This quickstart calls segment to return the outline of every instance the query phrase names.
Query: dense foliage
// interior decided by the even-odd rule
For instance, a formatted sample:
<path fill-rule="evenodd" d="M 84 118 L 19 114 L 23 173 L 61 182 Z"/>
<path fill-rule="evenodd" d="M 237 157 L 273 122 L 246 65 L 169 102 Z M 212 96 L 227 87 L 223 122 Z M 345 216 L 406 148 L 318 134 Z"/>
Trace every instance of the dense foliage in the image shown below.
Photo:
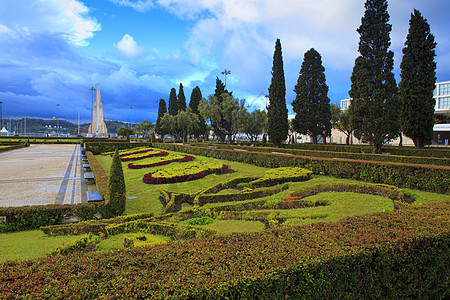
<path fill-rule="evenodd" d="M 400 131 L 399 112 L 401 108 L 401 103 L 398 93 L 395 79 L 392 71 L 394 63 L 393 52 L 389 50 L 390 42 L 390 33 L 392 26 L 388 24 L 389 16 L 387 9 L 388 5 L 387 0 L 367 0 L 365 4 L 366 9 L 360 25 L 357 31 L 360 35 L 359 50 L 360 56 L 356 58 L 351 78 L 351 89 L 348 93 L 352 99 L 349 109 L 351 125 L 354 129 L 355 136 L 372 145 L 374 153 L 381 153 L 383 144 L 399 135 Z"/>
<path fill-rule="evenodd" d="M 186 102 L 186 98 L 184 93 L 184 89 L 182 83 L 180 83 L 179 90 L 177 98 L 177 102 L 178 112 L 183 111 L 185 111 L 187 108 Z"/>
<path fill-rule="evenodd" d="M 281 228 L 263 232 L 182 241 L 157 246 L 99 253 L 72 254 L 33 261 L 11 261 L 0 264 L 0 296 L 6 299 L 28 298 L 30 294 L 35 298 L 72 298 L 76 299 L 95 298 L 121 299 L 126 298 L 176 299 L 259 298 L 281 299 L 286 298 L 300 299 L 349 298 L 367 299 L 372 298 L 445 298 L 449 296 L 448 276 L 449 214 L 449 202 L 419 207 L 405 207 L 394 212 L 350 218 L 336 223 L 319 223 L 301 227 Z"/>
<path fill-rule="evenodd" d="M 400 96 L 403 102 L 403 106 L 401 112 L 401 122 L 403 133 L 412 139 L 417 148 L 421 148 L 425 145 L 431 144 L 433 137 L 434 116 L 435 100 L 433 96 L 436 80 L 436 63 L 434 60 L 436 43 L 434 37 L 430 32 L 430 26 L 418 10 L 414 10 L 414 14 L 411 13 L 410 26 L 405 45 L 402 61 L 400 65 L 401 71 L 401 80 L 399 84 Z"/>
<path fill-rule="evenodd" d="M 321 135 L 324 142 L 326 138 L 331 135 L 331 119 L 330 100 L 328 97 L 328 87 L 326 83 L 325 72 L 320 54 L 313 48 L 305 53 L 297 83 L 294 89 L 296 97 L 292 104 L 293 110 L 296 114 L 292 122 L 294 130 L 299 133 L 311 136 L 314 145 L 318 141 L 317 137 Z"/>
<path fill-rule="evenodd" d="M 148 184 L 160 184 L 182 182 L 199 179 L 205 176 L 213 173 L 220 174 L 229 171 L 229 166 L 220 164 L 202 161 L 199 162 L 191 163 L 180 166 L 164 169 L 158 170 L 144 175 L 143 181 Z"/>
<path fill-rule="evenodd" d="M 109 209 L 110 216 L 103 216 L 108 217 L 121 215 L 125 211 L 126 201 L 126 189 L 124 176 L 118 148 L 116 151 L 112 161 L 108 183 L 108 200 L 107 205 Z"/>
<path fill-rule="evenodd" d="M 169 164 L 175 162 L 185 162 L 194 160 L 193 156 L 177 154 L 176 155 L 172 155 L 155 157 L 150 158 L 139 161 L 135 163 L 130 163 L 128 164 L 128 168 L 133 169 L 137 169 L 153 167 L 163 165 Z"/>
<path fill-rule="evenodd" d="M 164 99 L 160 99 L 159 102 L 158 111 L 158 115 L 156 123 L 155 130 L 159 135 L 163 136 L 166 134 L 161 128 L 161 120 L 163 117 L 167 112 L 166 103 Z"/>
<path fill-rule="evenodd" d="M 178 102 L 175 88 L 172 88 L 170 92 L 168 108 L 168 114 L 174 116 L 178 113 Z"/>
<path fill-rule="evenodd" d="M 283 62 L 281 44 L 279 39 L 277 39 L 274 52 L 273 59 L 272 77 L 269 89 L 269 104 L 267 108 L 268 110 L 268 132 L 270 141 L 279 146 L 287 139 L 289 125 L 288 124 L 288 111 L 286 105 L 286 95 L 285 80 Z"/>
<path fill-rule="evenodd" d="M 340 178 L 346 178 L 367 181 L 367 182 L 388 184 L 396 186 L 435 192 L 440 193 L 450 193 L 450 168 L 446 166 L 415 165 L 387 162 L 381 162 L 358 160 L 338 159 L 315 157 L 309 157 L 293 155 L 281 155 L 278 153 L 269 153 L 246 151 L 239 151 L 192 146 L 175 145 L 167 144 L 158 144 L 159 148 L 222 159 L 241 162 L 271 168 L 279 167 L 296 166 L 311 170 L 315 174 L 320 174 L 332 176 Z"/>
<path fill-rule="evenodd" d="M 190 98 L 189 107 L 191 113 L 195 113 L 199 119 L 199 123 L 198 130 L 194 131 L 193 134 L 196 138 L 198 138 L 202 135 L 206 134 L 206 125 L 205 120 L 200 114 L 198 107 L 201 100 L 203 99 L 202 94 L 200 89 L 197 85 L 192 91 Z"/>

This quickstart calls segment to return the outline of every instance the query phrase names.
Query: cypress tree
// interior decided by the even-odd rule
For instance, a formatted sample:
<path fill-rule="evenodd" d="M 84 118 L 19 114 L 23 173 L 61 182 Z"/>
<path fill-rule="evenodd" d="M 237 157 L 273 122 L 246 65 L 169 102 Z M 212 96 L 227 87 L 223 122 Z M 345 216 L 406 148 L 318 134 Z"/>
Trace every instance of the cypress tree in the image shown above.
<path fill-rule="evenodd" d="M 430 26 L 418 10 L 414 10 L 409 23 L 410 27 L 405 44 L 402 61 L 400 65 L 401 71 L 401 81 L 399 85 L 400 96 L 403 104 L 401 116 L 401 122 L 403 133 L 414 141 L 415 147 L 420 148 L 432 142 L 433 138 L 434 115 L 435 101 L 433 94 L 436 82 L 436 62 L 434 61 L 436 44 L 434 37 L 430 32 Z"/>
<path fill-rule="evenodd" d="M 292 103 L 293 109 L 296 115 L 292 123 L 294 130 L 302 134 L 307 134 L 312 136 L 313 143 L 317 144 L 317 136 L 321 135 L 324 139 L 331 134 L 331 115 L 330 100 L 327 95 L 328 91 L 328 86 L 326 85 L 325 70 L 323 66 L 320 54 L 313 48 L 305 53 L 298 80 L 294 90 L 296 97 Z"/>
<path fill-rule="evenodd" d="M 352 85 L 349 94 L 352 99 L 349 111 L 351 124 L 355 131 L 355 136 L 372 145 L 374 153 L 381 153 L 383 143 L 388 141 L 398 136 L 400 131 L 399 113 L 401 105 L 393 72 L 393 52 L 388 50 L 390 43 L 390 33 L 392 26 L 388 24 L 389 16 L 387 9 L 388 5 L 387 0 L 367 0 L 365 4 L 365 12 L 357 31 L 360 35 L 359 50 L 360 56 L 356 58 L 351 78 Z"/>
<path fill-rule="evenodd" d="M 198 107 L 199 104 L 202 99 L 202 94 L 200 89 L 197 85 L 193 90 L 190 97 L 189 107 L 192 113 L 195 113 L 198 117 L 200 122 L 198 131 L 194 132 L 195 137 L 197 138 L 201 135 L 205 134 L 206 130 L 206 123 L 204 119 L 200 114 Z"/>
<path fill-rule="evenodd" d="M 178 104 L 176 92 L 175 88 L 172 88 L 170 92 L 169 100 L 168 111 L 169 115 L 175 116 L 178 112 Z"/>
<path fill-rule="evenodd" d="M 227 134 L 223 131 L 219 129 L 224 127 L 225 131 L 231 131 L 231 123 L 224 120 L 223 116 L 221 116 L 220 121 L 216 122 L 212 124 L 214 131 L 216 135 L 221 141 L 225 140 Z M 226 88 L 226 87 L 221 80 L 217 77 L 216 78 L 216 87 L 214 97 L 216 97 L 218 101 L 219 104 L 223 102 L 223 94 L 226 93 L 232 96 L 232 92 L 229 92 Z"/>
<path fill-rule="evenodd" d="M 126 199 L 126 190 L 124 176 L 118 148 L 117 147 L 112 161 L 110 170 L 110 174 L 108 182 L 108 194 L 109 200 L 108 205 L 111 216 L 116 216 L 120 215 L 125 211 Z"/>
<path fill-rule="evenodd" d="M 186 98 L 184 93 L 184 89 L 182 83 L 180 83 L 178 96 L 177 105 L 178 111 L 185 111 L 187 107 L 186 104 Z"/>
<path fill-rule="evenodd" d="M 162 135 L 166 134 L 162 131 L 161 126 L 161 120 L 165 113 L 167 113 L 166 103 L 164 99 L 160 99 L 159 104 L 157 121 L 156 122 L 155 130 L 158 134 Z"/>
<path fill-rule="evenodd" d="M 268 122 L 268 132 L 270 141 L 279 146 L 287 139 L 289 125 L 288 122 L 288 111 L 286 107 L 286 102 L 285 98 L 286 94 L 285 81 L 282 53 L 281 44 L 279 39 L 277 39 L 274 52 L 273 59 L 272 77 L 271 84 L 269 88 Z"/>

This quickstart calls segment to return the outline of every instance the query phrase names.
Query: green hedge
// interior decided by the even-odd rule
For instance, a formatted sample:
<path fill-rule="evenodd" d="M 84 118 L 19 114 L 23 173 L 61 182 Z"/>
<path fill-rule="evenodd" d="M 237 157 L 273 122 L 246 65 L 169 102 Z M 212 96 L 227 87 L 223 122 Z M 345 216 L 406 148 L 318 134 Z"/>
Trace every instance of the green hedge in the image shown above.
<path fill-rule="evenodd" d="M 288 148 L 264 147 L 254 147 L 234 145 L 229 145 L 221 144 L 216 146 L 218 149 L 227 149 L 231 150 L 236 149 L 258 152 L 266 152 L 270 153 L 272 152 L 293 154 L 296 155 L 314 157 L 322 157 L 340 159 L 338 158 L 347 159 L 375 161 L 382 161 L 403 163 L 412 164 L 441 165 L 446 166 L 450 166 L 450 150 L 444 150 L 444 154 L 442 156 L 434 157 L 427 157 L 407 155 L 398 155 L 378 154 L 341 151 L 333 151 L 338 150 L 343 146 L 336 147 L 337 149 L 332 145 L 326 150 L 300 149 L 287 147 Z M 201 143 L 196 146 L 205 147 Z M 322 149 L 322 145 L 317 148 Z M 436 149 L 432 149 L 429 151 L 433 151 Z M 423 153 L 419 151 L 417 154 Z"/>
<path fill-rule="evenodd" d="M 22 144 L 16 144 L 10 145 L 7 147 L 0 147 L 0 153 L 3 152 L 11 151 L 14 150 L 23 148 L 29 146 L 26 144 L 20 143 Z M 3 143 L 1 144 L 0 145 L 4 145 Z"/>
<path fill-rule="evenodd" d="M 312 224 L 307 226 L 279 228 L 257 233 L 237 234 L 179 241 L 151 247 L 139 247 L 130 249 L 97 253 L 72 254 L 31 261 L 8 261 L 0 264 L 0 290 L 4 299 L 38 298 L 119 299 L 127 298 L 140 299 L 353 299 L 448 299 L 450 295 L 448 260 L 450 243 L 449 214 L 450 202 L 445 202 L 350 218 L 337 222 Z"/>
<path fill-rule="evenodd" d="M 450 167 L 442 166 L 411 165 L 398 163 L 384 162 L 359 161 L 342 159 L 337 160 L 327 158 L 307 157 L 291 155 L 277 155 L 279 154 L 245 151 L 234 151 L 230 150 L 168 144 L 157 144 L 156 146 L 160 148 L 221 159 L 236 161 L 263 167 L 272 168 L 286 166 L 290 167 L 295 166 L 302 167 L 310 170 L 315 174 L 331 175 L 335 177 L 342 178 L 361 180 L 369 182 L 393 185 L 400 187 L 450 194 Z"/>
<path fill-rule="evenodd" d="M 18 231 L 38 228 L 42 226 L 61 224 L 64 221 L 65 217 L 74 216 L 78 217 L 81 220 L 93 219 L 95 214 L 97 213 L 101 204 L 77 204 L 73 205 L 67 204 L 65 205 L 40 205 L 32 206 L 10 207 L 0 207 L 0 218 L 6 218 L 6 223 L 2 225 L 0 224 L 0 232 L 5 232 Z"/>
<path fill-rule="evenodd" d="M 244 200 L 260 198 L 280 193 L 284 190 L 288 189 L 288 185 L 282 185 L 280 186 L 276 186 L 264 188 L 260 188 L 252 190 L 245 190 L 238 193 L 220 194 L 205 194 L 201 193 L 196 196 L 194 200 L 194 204 L 197 205 L 202 206 L 207 203 L 217 203 L 235 201 L 244 201 Z"/>
<path fill-rule="evenodd" d="M 96 155 L 100 154 L 104 152 L 110 152 L 115 151 L 116 147 L 120 150 L 133 148 L 147 146 L 147 147 L 151 147 L 151 143 L 132 143 L 120 141 L 108 142 L 99 142 L 95 140 L 97 142 L 86 142 L 84 143 L 85 149 L 85 151 L 89 151 Z"/>
<path fill-rule="evenodd" d="M 77 235 L 91 233 L 95 234 L 106 233 L 106 226 L 113 224 L 123 223 L 126 222 L 143 219 L 148 219 L 154 216 L 150 213 L 146 214 L 137 214 L 126 216 L 119 216 L 114 218 L 106 219 L 85 221 L 81 222 L 68 224 L 48 226 L 44 226 L 40 228 L 43 232 L 49 236 L 73 235 Z"/>
<path fill-rule="evenodd" d="M 175 223 L 167 222 L 153 222 L 145 219 L 110 225 L 106 226 L 106 231 L 108 235 L 113 235 L 123 233 L 132 233 L 141 232 L 151 234 L 167 236 L 173 239 L 183 239 L 204 237 L 214 235 L 216 232 L 212 230 L 193 227 L 191 226 L 181 226 Z"/>
<path fill-rule="evenodd" d="M 383 146 L 383 153 L 388 153 L 392 155 L 408 156 L 431 157 L 450 158 L 450 149 L 429 147 L 424 148 L 420 149 L 413 147 L 384 146 Z M 315 144 L 299 143 L 297 144 L 289 144 L 283 145 L 284 148 L 297 149 L 305 149 L 319 151 L 349 152 L 356 153 L 372 153 L 373 148 L 369 145 L 352 145 L 330 144 Z"/>

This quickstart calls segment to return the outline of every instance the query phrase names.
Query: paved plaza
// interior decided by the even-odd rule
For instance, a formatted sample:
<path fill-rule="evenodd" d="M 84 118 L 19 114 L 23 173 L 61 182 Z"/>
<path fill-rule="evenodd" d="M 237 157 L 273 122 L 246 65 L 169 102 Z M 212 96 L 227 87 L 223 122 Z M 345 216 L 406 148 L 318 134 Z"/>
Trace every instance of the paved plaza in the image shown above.
<path fill-rule="evenodd" d="M 59 145 L 32 145 L 26 148 L 0 153 L 0 206 L 4 207 L 12 206 L 86 203 L 86 185 L 83 176 L 80 145 L 69 144 L 65 145 L 57 144 Z"/>

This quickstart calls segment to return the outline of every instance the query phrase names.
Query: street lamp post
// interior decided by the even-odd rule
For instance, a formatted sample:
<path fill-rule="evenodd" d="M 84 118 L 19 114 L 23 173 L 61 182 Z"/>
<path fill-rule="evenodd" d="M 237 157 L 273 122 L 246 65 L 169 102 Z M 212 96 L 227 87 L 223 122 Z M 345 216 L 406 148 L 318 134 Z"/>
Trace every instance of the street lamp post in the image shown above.
<path fill-rule="evenodd" d="M 59 115 L 59 108 L 60 104 L 58 103 L 56 104 L 57 110 L 57 136 L 59 136 L 59 117 L 58 119 Z"/>
<path fill-rule="evenodd" d="M 2 103 L 4 102 L 0 101 L 0 131 L 3 127 L 3 123 L 2 112 Z"/>
<path fill-rule="evenodd" d="M 226 69 L 220 74 L 224 75 L 224 77 L 225 81 L 224 79 L 225 86 L 226 88 L 226 76 L 231 74 L 231 71 Z"/>
<path fill-rule="evenodd" d="M 130 123 L 130 127 L 132 130 L 132 111 L 134 107 L 132 106 L 130 106 L 131 116 Z"/>

